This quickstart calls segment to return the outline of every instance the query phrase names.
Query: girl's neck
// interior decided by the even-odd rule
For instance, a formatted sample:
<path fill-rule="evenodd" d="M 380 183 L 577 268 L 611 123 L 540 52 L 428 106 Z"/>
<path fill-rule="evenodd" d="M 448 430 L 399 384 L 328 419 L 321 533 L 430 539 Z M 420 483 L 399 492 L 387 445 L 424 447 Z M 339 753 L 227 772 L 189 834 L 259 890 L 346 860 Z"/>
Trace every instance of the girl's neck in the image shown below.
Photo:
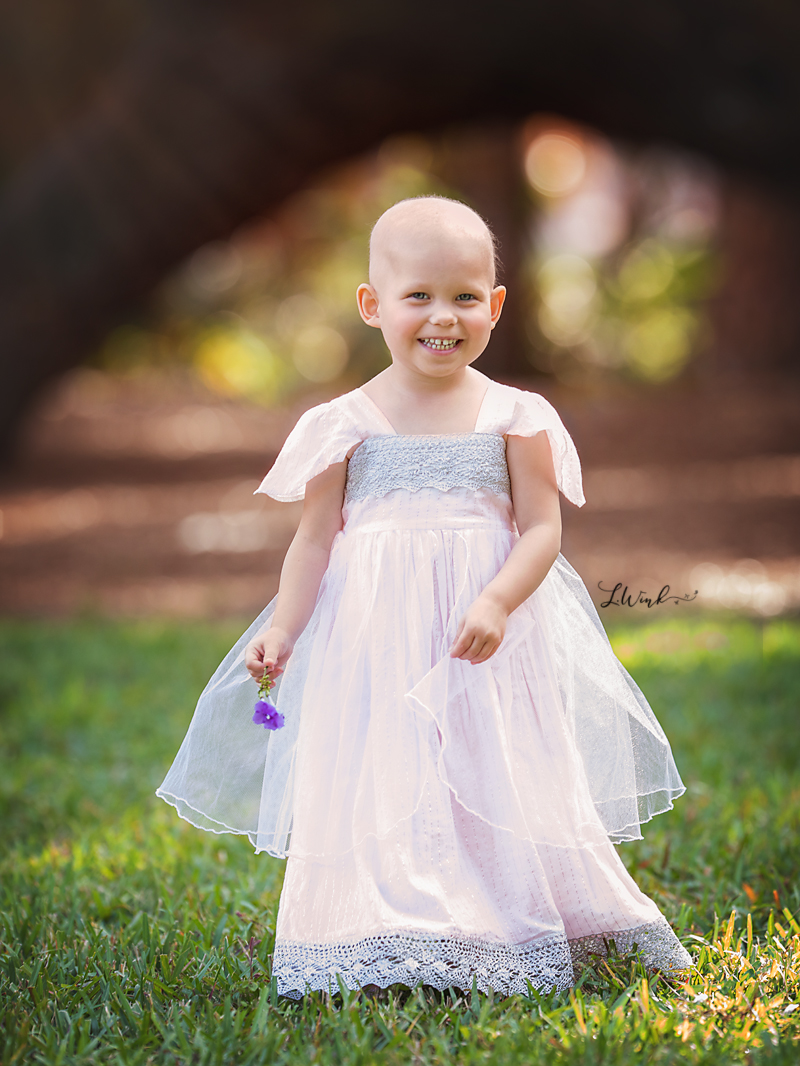
<path fill-rule="evenodd" d="M 471 432 L 475 426 L 489 381 L 483 374 L 468 367 L 458 374 L 439 379 L 410 374 L 394 365 L 364 385 L 363 390 L 382 412 L 398 434 L 454 434 Z"/>

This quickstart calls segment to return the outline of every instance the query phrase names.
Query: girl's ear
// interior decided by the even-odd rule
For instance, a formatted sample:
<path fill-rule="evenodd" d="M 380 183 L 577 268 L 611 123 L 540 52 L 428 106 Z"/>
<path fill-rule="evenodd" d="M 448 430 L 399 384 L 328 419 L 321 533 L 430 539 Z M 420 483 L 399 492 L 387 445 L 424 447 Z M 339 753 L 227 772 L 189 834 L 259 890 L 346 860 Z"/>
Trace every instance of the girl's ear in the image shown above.
<path fill-rule="evenodd" d="M 499 319 L 505 300 L 507 291 L 504 286 L 496 286 L 492 291 L 490 296 L 491 328 L 493 329 Z"/>
<path fill-rule="evenodd" d="M 380 328 L 379 303 L 377 292 L 371 284 L 363 283 L 357 288 L 357 303 L 359 312 L 361 317 L 366 324 L 376 328 Z"/>

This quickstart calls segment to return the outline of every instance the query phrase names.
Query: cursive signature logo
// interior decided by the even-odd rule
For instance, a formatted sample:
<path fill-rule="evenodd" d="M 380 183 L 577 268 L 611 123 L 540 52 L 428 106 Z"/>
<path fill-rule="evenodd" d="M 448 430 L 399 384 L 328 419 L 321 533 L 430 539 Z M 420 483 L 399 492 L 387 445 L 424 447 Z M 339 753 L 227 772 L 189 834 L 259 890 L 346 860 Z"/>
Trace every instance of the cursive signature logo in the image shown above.
<path fill-rule="evenodd" d="M 599 605 L 603 608 L 613 605 L 633 607 L 642 604 L 650 608 L 669 602 L 692 602 L 698 595 L 697 589 L 693 595 L 687 594 L 680 596 L 670 593 L 670 585 L 664 585 L 656 597 L 650 597 L 642 589 L 635 595 L 629 591 L 628 586 L 619 581 L 612 589 L 605 588 L 599 581 L 598 586 L 601 591 L 608 594 L 608 598 Z"/>

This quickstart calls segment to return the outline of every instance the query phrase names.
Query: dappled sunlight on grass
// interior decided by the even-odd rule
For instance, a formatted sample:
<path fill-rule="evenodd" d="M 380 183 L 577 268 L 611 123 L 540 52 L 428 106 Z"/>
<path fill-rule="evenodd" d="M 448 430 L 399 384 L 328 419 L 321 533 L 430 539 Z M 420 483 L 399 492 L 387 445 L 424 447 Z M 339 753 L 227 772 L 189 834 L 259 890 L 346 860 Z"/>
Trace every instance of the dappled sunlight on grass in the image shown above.
<path fill-rule="evenodd" d="M 388 990 L 371 1000 L 347 991 L 336 997 L 313 994 L 298 1004 L 277 999 L 269 970 L 283 863 L 254 853 L 245 839 L 200 833 L 152 795 L 179 743 L 204 682 L 242 627 L 225 625 L 77 621 L 70 624 L 8 623 L 0 626 L 0 787 L 2 855 L 0 859 L 0 1061 L 46 1063 L 512 1063 L 795 1063 L 800 1053 L 800 903 L 797 872 L 800 847 L 800 743 L 796 722 L 800 693 L 800 623 L 775 620 L 763 625 L 732 616 L 696 617 L 611 627 L 613 646 L 651 701 L 673 744 L 688 791 L 670 812 L 645 827 L 645 841 L 620 848 L 639 885 L 658 901 L 698 964 L 685 980 L 645 973 L 635 956 L 597 960 L 570 993 L 497 998 L 476 993 Z"/>

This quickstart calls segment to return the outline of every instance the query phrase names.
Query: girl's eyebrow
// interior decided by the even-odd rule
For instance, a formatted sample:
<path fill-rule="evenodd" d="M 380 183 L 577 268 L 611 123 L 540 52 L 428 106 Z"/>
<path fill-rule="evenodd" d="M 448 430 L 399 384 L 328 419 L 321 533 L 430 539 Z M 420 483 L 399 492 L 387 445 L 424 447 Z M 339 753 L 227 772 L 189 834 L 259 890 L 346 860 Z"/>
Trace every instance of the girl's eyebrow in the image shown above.
<path fill-rule="evenodd" d="M 412 283 L 404 286 L 406 292 L 429 292 L 433 286 L 429 284 L 416 284 Z M 467 284 L 460 288 L 456 288 L 452 291 L 455 291 L 457 295 L 468 292 L 471 293 L 479 293 L 481 285 L 472 285 Z"/>

